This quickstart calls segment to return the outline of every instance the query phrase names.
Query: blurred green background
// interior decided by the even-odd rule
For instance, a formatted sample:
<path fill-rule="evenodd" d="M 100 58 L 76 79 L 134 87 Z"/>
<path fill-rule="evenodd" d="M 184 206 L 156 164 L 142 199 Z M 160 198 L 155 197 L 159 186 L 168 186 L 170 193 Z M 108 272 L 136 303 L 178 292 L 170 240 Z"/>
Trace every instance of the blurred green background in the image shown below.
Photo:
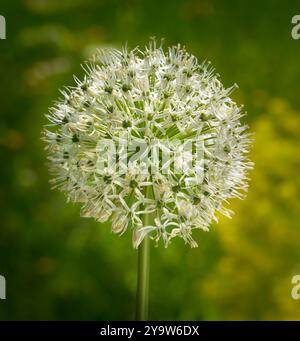
<path fill-rule="evenodd" d="M 224 218 L 207 233 L 195 231 L 194 235 L 199 244 L 199 249 L 191 249 L 180 240 L 174 240 L 167 250 L 162 246 L 152 249 L 151 274 L 150 319 L 225 320 L 280 320 L 300 320 L 300 302 L 291 298 L 291 277 L 300 273 L 300 95 L 300 41 L 291 38 L 291 18 L 300 12 L 299 1 L 281 1 L 153 0 L 149 1 L 129 0 L 33 0 L 14 1 L 1 0 L 0 13 L 7 19 L 7 40 L 0 40 L 0 103 L 1 121 L 0 132 L 1 174 L 0 273 L 7 279 L 7 300 L 0 300 L 0 319 L 68 319 L 86 320 L 133 319 L 136 277 L 136 251 L 132 249 L 130 232 L 121 238 L 111 234 L 109 227 L 79 216 L 79 206 L 66 203 L 63 194 L 50 190 L 44 145 L 40 139 L 42 127 L 47 121 L 43 115 L 59 95 L 58 89 L 73 84 L 72 74 L 83 75 L 80 63 L 89 58 L 98 46 L 146 45 L 150 36 L 164 37 L 167 45 L 181 43 L 201 60 L 210 60 L 227 88 L 235 82 L 241 87 L 232 95 L 238 103 L 244 103 L 248 115 L 246 119 L 256 136 L 251 158 L 256 163 L 246 201 L 232 201 L 232 207 L 236 214 L 232 220 Z"/>

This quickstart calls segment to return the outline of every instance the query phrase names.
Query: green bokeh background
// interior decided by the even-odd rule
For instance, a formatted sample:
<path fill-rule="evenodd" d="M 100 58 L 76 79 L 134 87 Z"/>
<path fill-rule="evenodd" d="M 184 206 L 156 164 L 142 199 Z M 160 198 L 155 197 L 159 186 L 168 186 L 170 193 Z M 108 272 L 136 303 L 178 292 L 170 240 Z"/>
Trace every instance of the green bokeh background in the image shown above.
<path fill-rule="evenodd" d="M 210 59 L 226 87 L 236 82 L 241 87 L 232 95 L 238 103 L 244 103 L 248 115 L 246 119 L 256 136 L 251 156 L 255 164 L 248 196 L 245 201 L 232 200 L 232 207 L 236 214 L 232 220 L 220 217 L 220 224 L 214 224 L 208 234 L 197 230 L 194 235 L 199 245 L 199 249 L 191 249 L 180 240 L 174 240 L 167 250 L 162 245 L 151 249 L 150 318 L 157 320 L 261 320 L 300 320 L 300 302 L 291 298 L 291 277 L 300 273 L 300 158 L 300 98 L 299 94 L 300 72 L 300 41 L 291 38 L 291 18 L 300 12 L 299 1 L 281 1 L 153 0 L 149 1 L 129 0 L 1 0 L 0 13 L 7 19 L 7 40 L 0 40 L 0 160 L 1 166 L 0 273 L 7 278 L 7 300 L 0 300 L 0 319 L 111 320 L 133 319 L 134 314 L 137 253 L 132 247 L 130 230 L 121 238 L 112 234 L 109 227 L 79 216 L 79 206 L 66 203 L 63 194 L 50 190 L 44 146 L 40 138 L 42 127 L 47 121 L 43 115 L 59 95 L 58 89 L 73 84 L 72 74 L 83 75 L 79 64 L 90 57 L 96 47 L 107 46 L 121 47 L 126 41 L 130 47 L 146 45 L 150 36 L 164 37 L 167 45 L 181 43 L 201 60 Z"/>

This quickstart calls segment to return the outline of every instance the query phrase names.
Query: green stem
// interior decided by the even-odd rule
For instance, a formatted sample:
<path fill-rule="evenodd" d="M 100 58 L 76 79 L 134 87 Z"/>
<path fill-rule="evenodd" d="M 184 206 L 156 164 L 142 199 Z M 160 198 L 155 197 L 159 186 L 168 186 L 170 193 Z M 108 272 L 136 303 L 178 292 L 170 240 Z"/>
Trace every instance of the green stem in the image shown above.
<path fill-rule="evenodd" d="M 150 247 L 149 238 L 150 237 L 146 236 L 143 241 L 140 245 L 138 249 L 138 262 L 137 285 L 136 309 L 136 321 L 146 321 L 148 318 L 148 312 L 149 290 L 149 279 L 150 257 Z"/>

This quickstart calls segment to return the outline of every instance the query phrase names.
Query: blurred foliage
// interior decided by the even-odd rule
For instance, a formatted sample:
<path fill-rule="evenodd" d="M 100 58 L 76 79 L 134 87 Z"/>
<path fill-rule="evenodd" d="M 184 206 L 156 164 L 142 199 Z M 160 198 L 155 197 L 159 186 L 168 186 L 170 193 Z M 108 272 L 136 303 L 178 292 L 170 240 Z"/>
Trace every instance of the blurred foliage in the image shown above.
<path fill-rule="evenodd" d="M 119 47 L 127 41 L 129 46 L 146 44 L 150 36 L 164 37 L 167 45 L 180 42 L 199 58 L 211 60 L 227 87 L 236 81 L 240 87 L 233 97 L 240 103 L 244 103 L 248 113 L 246 119 L 256 136 L 252 157 L 257 165 L 251 175 L 252 181 L 247 199 L 242 202 L 232 201 L 236 214 L 232 220 L 221 218 L 219 225 L 213 225 L 210 233 L 194 232 L 200 245 L 199 249 L 191 249 L 178 240 L 167 249 L 162 246 L 152 249 L 150 319 L 190 319 L 227 320 L 300 319 L 300 302 L 291 299 L 291 277 L 300 272 L 300 182 L 299 178 L 300 160 L 300 115 L 299 78 L 300 42 L 291 39 L 291 17 L 297 13 L 298 1 L 251 1 L 229 2 L 213 0 L 169 0 L 163 1 L 119 0 L 1 0 L 0 13 L 7 19 L 7 40 L 0 41 L 1 109 L 0 143 L 1 181 L 0 273 L 7 278 L 7 301 L 0 301 L 0 319 L 132 319 L 135 301 L 136 253 L 131 247 L 130 232 L 121 238 L 111 234 L 109 227 L 79 217 L 79 207 L 65 202 L 63 195 L 49 189 L 44 147 L 40 139 L 41 130 L 46 121 L 43 114 L 59 94 L 58 88 L 73 82 L 72 74 L 83 75 L 79 64 L 90 56 L 96 47 L 108 45 Z"/>

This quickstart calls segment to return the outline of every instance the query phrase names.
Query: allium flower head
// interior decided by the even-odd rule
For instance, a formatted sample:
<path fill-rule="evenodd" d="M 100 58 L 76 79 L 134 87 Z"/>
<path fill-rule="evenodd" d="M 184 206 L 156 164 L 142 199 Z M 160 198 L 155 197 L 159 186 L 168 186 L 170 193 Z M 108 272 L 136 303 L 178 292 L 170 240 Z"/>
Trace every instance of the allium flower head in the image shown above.
<path fill-rule="evenodd" d="M 126 48 L 121 50 L 109 49 L 98 51 L 93 60 L 85 66 L 86 75 L 82 81 L 75 78 L 76 86 L 63 91 L 63 99 L 56 103 L 47 116 L 50 122 L 45 132 L 53 186 L 64 192 L 70 201 L 82 203 L 81 216 L 94 218 L 101 223 L 110 220 L 113 232 L 121 234 L 130 228 L 133 234 L 133 244 L 136 248 L 147 235 L 156 240 L 163 239 L 166 247 L 174 236 L 180 236 L 193 247 L 197 245 L 192 236 L 192 229 L 200 229 L 207 231 L 213 219 L 217 221 L 217 211 L 229 217 L 232 212 L 223 205 L 230 197 L 242 198 L 247 186 L 246 172 L 253 166 L 247 158 L 248 147 L 251 139 L 246 131 L 247 127 L 240 123 L 241 109 L 229 96 L 235 86 L 225 89 L 207 62 L 199 64 L 195 57 L 179 46 L 169 48 L 166 52 L 153 41 L 142 51 L 137 48 L 130 50 Z"/>

